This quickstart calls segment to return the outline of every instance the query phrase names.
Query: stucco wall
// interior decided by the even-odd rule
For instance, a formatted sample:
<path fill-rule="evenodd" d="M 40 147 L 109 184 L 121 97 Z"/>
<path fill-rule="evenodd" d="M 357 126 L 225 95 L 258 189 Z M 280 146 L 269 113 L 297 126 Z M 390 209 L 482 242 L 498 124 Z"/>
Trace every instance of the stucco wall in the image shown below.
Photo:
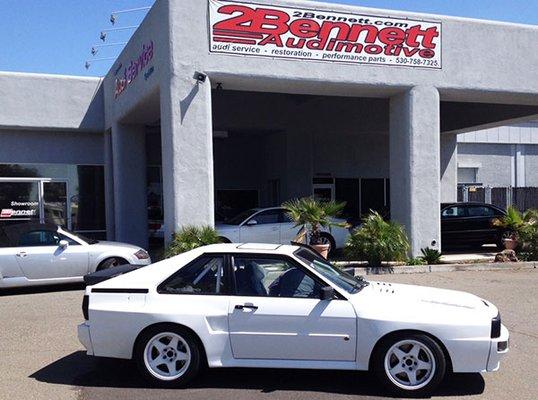
<path fill-rule="evenodd" d="M 478 167 L 477 177 L 477 181 L 487 186 L 507 186 L 511 185 L 512 174 L 511 165 L 512 154 L 510 145 L 496 144 L 484 144 L 458 143 L 458 167 Z"/>
<path fill-rule="evenodd" d="M 525 164 L 526 178 L 525 176 L 527 186 L 538 187 L 538 145 L 525 145 Z"/>
<path fill-rule="evenodd" d="M 0 134 L 0 163 L 55 163 L 78 164 L 104 164 L 103 150 L 104 150 L 103 134 L 82 132 L 54 131 L 26 131 L 10 129 L 1 129 Z"/>
<path fill-rule="evenodd" d="M 104 132 L 104 110 L 103 95 L 100 85 L 102 80 L 97 78 L 21 73 L 0 72 L 0 127 L 16 127 L 42 129 L 77 129 L 85 131 Z"/>

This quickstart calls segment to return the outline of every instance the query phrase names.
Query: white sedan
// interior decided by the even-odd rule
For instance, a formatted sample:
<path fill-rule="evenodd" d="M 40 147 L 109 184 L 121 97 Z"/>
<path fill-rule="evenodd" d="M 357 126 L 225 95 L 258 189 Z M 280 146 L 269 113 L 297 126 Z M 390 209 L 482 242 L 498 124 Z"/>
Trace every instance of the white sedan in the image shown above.
<path fill-rule="evenodd" d="M 139 247 L 123 243 L 99 241 L 83 237 L 52 224 L 26 223 L 28 224 L 13 225 L 0 228 L 0 288 L 6 288 L 81 282 L 86 274 L 124 264 L 140 265 L 141 266 L 152 263 L 149 254 Z"/>
<path fill-rule="evenodd" d="M 294 222 L 290 220 L 286 213 L 286 209 L 281 207 L 274 207 L 270 208 L 257 208 L 248 210 L 221 224 L 216 224 L 216 229 L 223 242 L 230 243 L 240 243 L 244 242 L 255 243 L 271 243 L 290 244 L 298 234 L 299 229 Z M 346 228 L 335 226 L 328 230 L 324 230 L 321 235 L 322 244 L 330 244 L 330 252 L 336 249 L 343 248 L 349 232 Z M 333 218 L 333 222 L 342 224 L 346 222 L 345 220 Z"/>
<path fill-rule="evenodd" d="M 448 372 L 481 372 L 497 370 L 502 356 L 508 351 L 508 331 L 501 323 L 497 308 L 487 301 L 467 293 L 422 287 L 364 281 L 342 272 L 305 247 L 284 245 L 242 244 L 219 244 L 203 247 L 88 287 L 83 302 L 85 322 L 78 326 L 78 337 L 89 355 L 135 360 L 144 377 L 160 386 L 183 386 L 193 378 L 205 363 L 210 367 L 295 368 L 357 370 L 373 370 L 384 384 L 400 394 L 422 395 L 432 391 Z"/>

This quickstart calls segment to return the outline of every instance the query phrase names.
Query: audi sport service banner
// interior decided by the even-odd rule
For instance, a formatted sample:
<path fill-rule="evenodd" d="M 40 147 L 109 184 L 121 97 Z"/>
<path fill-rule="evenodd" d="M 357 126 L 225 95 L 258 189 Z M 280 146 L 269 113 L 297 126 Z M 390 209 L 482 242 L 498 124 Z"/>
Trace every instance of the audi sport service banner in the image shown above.
<path fill-rule="evenodd" d="M 369 15 L 348 14 L 317 10 L 245 3 L 235 1 L 209 0 L 210 16 L 210 52 L 220 53 L 339 62 L 394 65 L 441 69 L 441 23 L 406 19 L 391 18 Z"/>

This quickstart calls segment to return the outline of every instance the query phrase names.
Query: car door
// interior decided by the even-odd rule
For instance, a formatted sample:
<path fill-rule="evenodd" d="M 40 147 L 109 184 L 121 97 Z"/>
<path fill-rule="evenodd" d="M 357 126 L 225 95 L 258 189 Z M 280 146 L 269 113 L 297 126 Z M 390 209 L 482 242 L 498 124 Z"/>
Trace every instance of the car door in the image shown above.
<path fill-rule="evenodd" d="M 279 209 L 280 233 L 280 243 L 285 244 L 289 244 L 297 238 L 297 235 L 301 227 L 297 227 L 295 221 L 294 223 L 287 214 L 285 209 Z"/>
<path fill-rule="evenodd" d="M 464 206 L 460 205 L 452 205 L 444 208 L 441 212 L 441 227 L 442 241 L 444 244 L 463 243 L 468 239 L 468 235 L 466 223 L 466 210 Z"/>
<path fill-rule="evenodd" d="M 353 307 L 346 299 L 320 300 L 320 291 L 323 283 L 306 271 L 303 266 L 287 257 L 271 255 L 246 255 L 238 254 L 231 257 L 235 286 L 229 305 L 228 321 L 233 358 L 241 359 L 343 361 L 355 361 L 357 320 Z"/>
<path fill-rule="evenodd" d="M 477 242 L 484 243 L 497 243 L 497 228 L 493 225 L 493 221 L 496 215 L 495 209 L 486 205 L 467 205 L 467 218 L 469 226 L 472 230 L 472 239 Z"/>
<path fill-rule="evenodd" d="M 29 280 L 80 277 L 84 275 L 88 272 L 88 252 L 86 247 L 59 233 L 51 230 L 42 229 L 24 232 L 19 238 L 18 247 L 13 249 L 20 267 L 24 274 Z M 60 246 L 61 239 L 67 241 L 67 247 Z"/>
<path fill-rule="evenodd" d="M 264 210 L 257 213 L 244 222 L 240 228 L 240 242 L 261 243 L 280 243 L 280 234 L 279 211 L 278 209 L 267 209 L 269 210 Z"/>

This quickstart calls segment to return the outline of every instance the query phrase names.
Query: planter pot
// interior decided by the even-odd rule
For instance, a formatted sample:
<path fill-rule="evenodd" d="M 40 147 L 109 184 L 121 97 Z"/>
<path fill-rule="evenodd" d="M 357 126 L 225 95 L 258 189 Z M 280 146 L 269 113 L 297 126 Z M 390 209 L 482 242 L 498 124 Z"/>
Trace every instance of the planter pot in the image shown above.
<path fill-rule="evenodd" d="M 326 258 L 327 260 L 330 247 L 330 244 L 320 244 L 316 245 L 312 245 L 311 247 L 315 249 L 325 260 Z"/>
<path fill-rule="evenodd" d="M 518 245 L 518 241 L 514 239 L 504 239 L 503 241 L 506 250 L 514 250 L 516 249 Z"/>

